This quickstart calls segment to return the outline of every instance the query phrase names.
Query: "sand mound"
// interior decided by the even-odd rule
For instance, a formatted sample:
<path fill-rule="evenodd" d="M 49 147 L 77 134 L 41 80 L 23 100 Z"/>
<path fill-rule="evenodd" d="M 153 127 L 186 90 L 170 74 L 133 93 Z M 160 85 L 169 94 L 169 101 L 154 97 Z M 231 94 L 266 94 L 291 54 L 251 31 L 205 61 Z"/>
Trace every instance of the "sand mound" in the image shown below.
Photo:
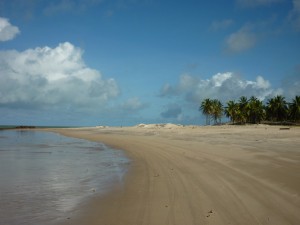
<path fill-rule="evenodd" d="M 160 128 L 169 129 L 173 129 L 181 127 L 183 127 L 183 125 L 177 124 L 178 125 L 174 124 L 169 123 L 165 124 L 139 124 L 134 127 L 140 128 L 155 129 L 162 129 Z"/>

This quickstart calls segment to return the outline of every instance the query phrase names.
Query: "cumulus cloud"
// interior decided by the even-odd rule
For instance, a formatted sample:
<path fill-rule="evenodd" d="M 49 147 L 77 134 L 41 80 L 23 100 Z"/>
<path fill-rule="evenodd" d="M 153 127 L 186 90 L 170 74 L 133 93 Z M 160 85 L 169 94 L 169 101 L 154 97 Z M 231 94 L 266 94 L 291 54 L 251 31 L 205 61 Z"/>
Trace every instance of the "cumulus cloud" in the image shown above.
<path fill-rule="evenodd" d="M 14 39 L 17 34 L 21 32 L 20 31 L 18 27 L 11 25 L 8 19 L 1 17 L 0 18 L 0 41 L 6 41 Z"/>
<path fill-rule="evenodd" d="M 178 84 L 173 86 L 168 84 L 164 86 L 161 90 L 160 95 L 162 97 L 172 97 L 176 96 L 184 99 L 184 101 L 190 102 L 194 104 L 199 104 L 203 99 L 208 98 L 216 98 L 221 100 L 225 102 L 229 100 L 237 99 L 241 96 L 255 96 L 260 99 L 263 100 L 270 96 L 274 94 L 276 90 L 272 90 L 270 83 L 262 77 L 258 76 L 255 81 L 244 80 L 239 76 L 231 72 L 224 73 L 219 73 L 214 75 L 209 79 L 201 79 L 197 77 L 186 74 L 181 75 Z"/>
<path fill-rule="evenodd" d="M 251 7 L 266 6 L 276 3 L 278 3 L 283 1 L 285 0 L 237 0 L 237 4 L 242 7 Z"/>
<path fill-rule="evenodd" d="M 244 51 L 254 47 L 257 41 L 257 35 L 251 30 L 249 26 L 245 26 L 236 32 L 229 35 L 225 42 L 226 46 L 226 48 L 229 52 L 236 53 Z"/>
<path fill-rule="evenodd" d="M 21 52 L 13 50 L 0 52 L 0 106 L 19 108 L 52 108 L 93 109 L 100 109 L 109 100 L 119 95 L 119 89 L 117 84 L 114 79 L 104 79 L 100 72 L 86 66 L 82 58 L 83 51 L 70 43 L 66 42 L 59 44 L 56 48 L 44 47 L 31 49 Z"/>
<path fill-rule="evenodd" d="M 196 88 L 197 84 L 202 81 L 199 78 L 191 76 L 188 74 L 184 74 L 180 76 L 179 80 L 179 84 L 175 86 L 173 86 L 169 84 L 165 84 L 161 89 L 159 95 L 161 97 L 168 97 L 181 95 L 184 92 L 188 92 L 192 89 Z"/>
<path fill-rule="evenodd" d="M 147 105 L 146 104 L 141 102 L 139 98 L 135 97 L 128 99 L 121 105 L 121 106 L 123 110 L 128 111 L 135 111 L 135 112 L 143 109 L 147 107 Z"/>

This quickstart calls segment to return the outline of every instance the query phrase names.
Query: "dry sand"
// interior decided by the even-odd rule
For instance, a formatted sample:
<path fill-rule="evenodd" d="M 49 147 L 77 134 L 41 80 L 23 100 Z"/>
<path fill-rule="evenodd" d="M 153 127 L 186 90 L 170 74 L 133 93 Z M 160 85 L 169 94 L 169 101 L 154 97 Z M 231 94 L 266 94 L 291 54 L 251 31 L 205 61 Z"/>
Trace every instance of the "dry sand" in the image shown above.
<path fill-rule="evenodd" d="M 169 124 L 165 125 L 141 125 L 134 127 L 117 128 L 107 127 L 72 129 L 59 129 L 55 131 L 68 136 L 83 138 L 94 141 L 99 141 L 118 149 L 123 149 L 128 156 L 132 160 L 129 171 L 123 183 L 116 184 L 108 195 L 96 197 L 85 205 L 76 216 L 66 220 L 65 224 L 84 225 L 182 225 L 229 224 L 244 225 L 265 224 L 280 225 L 291 224 L 295 225 L 300 224 L 300 128 L 281 129 L 277 126 L 264 126 L 260 125 L 246 126 L 186 127 Z"/>

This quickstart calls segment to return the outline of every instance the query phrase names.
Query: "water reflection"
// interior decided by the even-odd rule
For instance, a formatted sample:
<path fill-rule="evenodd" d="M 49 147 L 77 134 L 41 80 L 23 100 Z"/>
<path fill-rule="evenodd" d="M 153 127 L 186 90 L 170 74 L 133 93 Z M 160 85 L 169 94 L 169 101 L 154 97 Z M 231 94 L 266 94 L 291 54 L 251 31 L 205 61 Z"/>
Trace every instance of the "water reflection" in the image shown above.
<path fill-rule="evenodd" d="M 98 193 L 104 192 L 109 186 L 110 182 L 117 181 L 121 182 L 128 161 L 120 151 L 109 149 L 99 143 L 90 142 L 83 140 L 64 137 L 56 134 L 50 133 L 31 131 L 1 131 L 0 148 L 0 224 L 8 224 L 12 225 L 27 224 L 54 224 L 58 218 L 64 218 L 82 201 L 95 194 L 94 189 Z"/>

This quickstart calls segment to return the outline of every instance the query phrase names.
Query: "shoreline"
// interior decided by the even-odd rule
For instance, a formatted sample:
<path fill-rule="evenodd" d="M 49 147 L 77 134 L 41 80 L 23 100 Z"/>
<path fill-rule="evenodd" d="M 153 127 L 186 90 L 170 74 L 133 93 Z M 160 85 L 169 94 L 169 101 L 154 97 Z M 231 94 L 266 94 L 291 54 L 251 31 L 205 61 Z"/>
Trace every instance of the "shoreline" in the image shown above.
<path fill-rule="evenodd" d="M 300 129 L 297 127 L 281 130 L 279 126 L 258 125 L 254 126 L 215 126 L 209 127 L 187 126 L 180 126 L 168 125 L 141 125 L 133 127 L 105 127 L 58 129 L 46 129 L 67 136 L 101 142 L 114 148 L 123 150 L 131 161 L 130 169 L 125 176 L 123 184 L 116 184 L 109 193 L 103 196 L 99 196 L 86 203 L 76 215 L 63 223 L 75 225 L 84 224 L 107 224 L 116 225 L 149 224 L 153 225 L 174 224 L 250 224 L 296 224 L 300 222 L 300 173 Z"/>

